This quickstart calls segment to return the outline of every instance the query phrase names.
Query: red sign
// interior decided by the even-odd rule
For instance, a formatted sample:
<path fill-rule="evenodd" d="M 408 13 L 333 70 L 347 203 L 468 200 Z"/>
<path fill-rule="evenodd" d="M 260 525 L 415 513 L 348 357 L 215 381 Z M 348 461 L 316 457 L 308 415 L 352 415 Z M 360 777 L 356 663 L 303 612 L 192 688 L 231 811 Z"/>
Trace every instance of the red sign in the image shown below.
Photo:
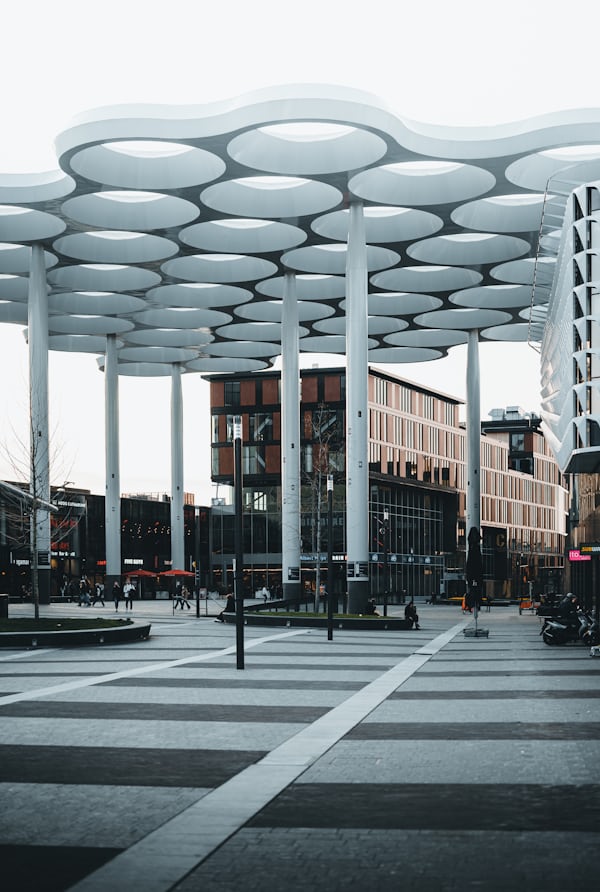
<path fill-rule="evenodd" d="M 569 561 L 587 561 L 591 560 L 591 555 L 587 554 L 583 555 L 580 553 L 579 549 L 570 549 L 569 552 Z"/>

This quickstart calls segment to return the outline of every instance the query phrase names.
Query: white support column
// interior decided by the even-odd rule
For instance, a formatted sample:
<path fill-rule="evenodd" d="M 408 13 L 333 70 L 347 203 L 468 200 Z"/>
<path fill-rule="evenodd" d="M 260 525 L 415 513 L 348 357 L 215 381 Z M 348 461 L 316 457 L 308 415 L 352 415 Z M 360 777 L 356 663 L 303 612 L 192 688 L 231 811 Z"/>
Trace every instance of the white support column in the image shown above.
<path fill-rule="evenodd" d="M 48 379 L 48 302 L 44 250 L 40 244 L 32 245 L 29 282 L 28 305 L 29 383 L 30 407 L 30 492 L 34 499 L 50 503 L 49 440 Z M 32 548 L 34 552 L 31 569 L 37 578 L 32 584 L 38 586 L 39 603 L 50 603 L 50 567 L 51 547 L 50 514 L 48 510 L 34 501 L 32 533 Z"/>
<path fill-rule="evenodd" d="M 113 583 L 121 578 L 121 514 L 120 481 L 119 432 L 119 391 L 116 335 L 109 334 L 106 338 L 105 370 L 105 462 L 106 470 L 105 503 L 106 574 L 106 596 L 110 599 Z"/>
<path fill-rule="evenodd" d="M 348 609 L 349 613 L 362 612 L 368 597 L 368 530 L 369 508 L 368 453 L 368 319 L 367 296 L 367 266 L 364 218 L 362 204 L 354 201 L 350 206 L 350 214 L 346 274 L 346 342 L 347 364 L 346 401 L 346 509 Z"/>
<path fill-rule="evenodd" d="M 301 588 L 300 571 L 301 544 L 300 533 L 300 390 L 299 367 L 299 316 L 294 273 L 286 272 L 284 282 L 282 325 L 282 352 L 281 443 L 282 515 L 282 583 L 284 598 L 299 602 Z"/>
<path fill-rule="evenodd" d="M 171 367 L 171 511 L 170 515 L 171 523 L 171 549 L 172 569 L 185 569 L 184 528 L 183 435 L 183 412 L 181 367 L 177 364 L 173 363 Z"/>
<path fill-rule="evenodd" d="M 481 484 L 480 477 L 481 473 L 480 460 L 481 438 L 480 393 L 479 342 L 478 330 L 471 330 L 468 336 L 466 387 L 467 401 L 466 405 L 467 455 L 466 504 L 466 537 L 473 526 L 480 532 L 481 524 Z"/>

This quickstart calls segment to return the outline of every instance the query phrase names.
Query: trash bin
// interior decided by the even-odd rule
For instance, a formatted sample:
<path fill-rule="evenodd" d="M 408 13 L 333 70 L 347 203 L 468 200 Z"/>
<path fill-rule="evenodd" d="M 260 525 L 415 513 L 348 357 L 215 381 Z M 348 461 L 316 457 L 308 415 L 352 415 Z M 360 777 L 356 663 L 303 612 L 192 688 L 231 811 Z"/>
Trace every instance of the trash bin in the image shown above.
<path fill-rule="evenodd" d="M 0 618 L 8 618 L 8 614 L 9 596 L 8 594 L 0 594 Z"/>

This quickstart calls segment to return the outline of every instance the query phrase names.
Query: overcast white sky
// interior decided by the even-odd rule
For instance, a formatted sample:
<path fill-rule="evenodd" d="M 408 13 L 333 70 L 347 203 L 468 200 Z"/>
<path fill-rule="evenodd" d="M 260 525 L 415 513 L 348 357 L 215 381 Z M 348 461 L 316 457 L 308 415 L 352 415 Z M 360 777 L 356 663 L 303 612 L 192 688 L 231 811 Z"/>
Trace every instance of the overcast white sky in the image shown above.
<path fill-rule="evenodd" d="M 201 0 L 34 0 L 3 4 L 0 62 L 0 174 L 56 169 L 53 139 L 78 113 L 98 106 L 142 102 L 198 105 L 280 83 L 319 83 L 351 86 L 378 95 L 401 116 L 426 123 L 465 126 L 494 125 L 563 109 L 600 107 L 597 53 L 592 42 L 600 24 L 599 0 L 578 0 L 577 5 L 551 0 L 420 0 L 419 4 L 397 0 L 303 0 L 302 4 L 273 0 L 231 0 L 218 4 Z M 104 493 L 104 434 L 103 379 L 94 357 L 52 353 L 50 361 L 51 427 L 57 459 L 51 482 L 71 480 L 96 492 Z M 169 381 L 124 378 L 120 383 L 122 491 L 169 492 Z M 497 406 L 517 405 L 539 412 L 538 356 L 528 345 L 481 345 L 482 415 Z M 27 438 L 27 354 L 21 326 L 0 325 L 0 441 L 17 455 L 13 432 Z M 185 488 L 204 503 L 211 496 L 207 386 L 196 374 L 184 377 Z M 398 367 L 397 374 L 465 398 L 465 348 L 457 347 L 443 361 Z M 0 456 L 0 476 L 13 480 L 15 475 Z"/>

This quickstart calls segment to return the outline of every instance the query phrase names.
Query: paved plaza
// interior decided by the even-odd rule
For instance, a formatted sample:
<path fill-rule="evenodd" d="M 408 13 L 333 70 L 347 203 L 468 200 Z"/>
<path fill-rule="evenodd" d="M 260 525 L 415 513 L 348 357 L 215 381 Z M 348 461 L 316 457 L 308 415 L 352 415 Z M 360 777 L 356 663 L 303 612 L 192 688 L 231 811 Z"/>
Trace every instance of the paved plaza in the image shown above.
<path fill-rule="evenodd" d="M 117 646 L 0 651 L 0 850 L 3 892 L 168 892 L 262 892 L 300 890 L 308 892 L 462 892 L 466 890 L 548 892 L 596 889 L 600 875 L 600 663 L 585 647 L 549 648 L 540 641 L 540 618 L 512 607 L 494 608 L 478 617 L 489 638 L 464 636 L 474 621 L 457 607 L 419 604 L 421 631 L 335 630 L 330 642 L 325 629 L 245 627 L 245 669 L 236 669 L 236 629 L 193 611 L 173 613 L 169 602 L 135 602 L 133 618 L 153 622 L 150 640 Z M 81 613 L 74 604 L 42 608 L 51 615 Z M 115 614 L 108 606 L 85 610 L 85 616 Z M 31 615 L 31 606 L 11 606 L 11 615 Z"/>

